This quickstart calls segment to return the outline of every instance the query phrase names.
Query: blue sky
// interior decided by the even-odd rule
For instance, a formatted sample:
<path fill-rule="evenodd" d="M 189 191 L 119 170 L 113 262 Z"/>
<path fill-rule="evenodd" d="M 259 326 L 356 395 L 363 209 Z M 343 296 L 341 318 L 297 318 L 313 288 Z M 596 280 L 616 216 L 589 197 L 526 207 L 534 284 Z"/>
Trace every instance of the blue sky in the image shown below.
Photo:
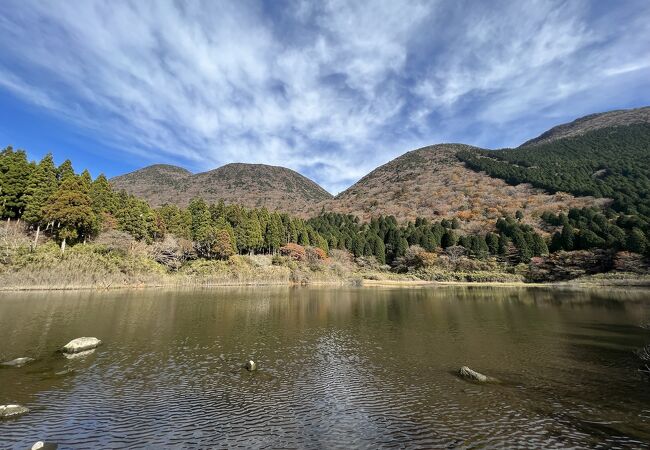
<path fill-rule="evenodd" d="M 58 163 L 69 157 L 77 169 L 89 168 L 94 176 L 103 171 L 110 177 L 153 163 L 177 164 L 194 171 L 208 170 L 230 162 L 264 163 L 289 167 L 311 178 L 336 194 L 372 169 L 411 149 L 440 142 L 461 142 L 489 148 L 515 146 L 555 125 L 589 113 L 650 104 L 650 4 L 647 0 L 587 1 L 353 1 L 183 2 L 138 0 L 132 2 L 3 0 L 0 7 L 0 144 L 26 149 L 32 159 L 52 150 Z"/>

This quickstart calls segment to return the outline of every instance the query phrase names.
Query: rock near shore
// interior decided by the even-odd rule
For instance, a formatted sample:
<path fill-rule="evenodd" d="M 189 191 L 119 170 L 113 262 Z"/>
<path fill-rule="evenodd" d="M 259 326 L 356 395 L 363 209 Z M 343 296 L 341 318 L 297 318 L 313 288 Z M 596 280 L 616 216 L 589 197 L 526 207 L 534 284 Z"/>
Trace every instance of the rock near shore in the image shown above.
<path fill-rule="evenodd" d="M 73 340 L 66 344 L 61 350 L 65 353 L 77 353 L 93 349 L 101 345 L 102 341 L 94 337 L 81 337 Z"/>
<path fill-rule="evenodd" d="M 21 367 L 29 363 L 34 361 L 34 359 L 29 357 L 21 357 L 13 360 L 1 363 L 2 366 L 17 367 Z"/>
<path fill-rule="evenodd" d="M 485 375 L 481 373 L 475 371 L 466 366 L 460 368 L 458 373 L 460 377 L 464 378 L 464 379 L 476 382 L 483 383 L 492 382 L 497 381 L 493 378 Z"/>
<path fill-rule="evenodd" d="M 9 404 L 11 405 L 0 405 L 0 419 L 4 419 L 16 417 L 28 413 L 30 409 L 21 405 Z"/>

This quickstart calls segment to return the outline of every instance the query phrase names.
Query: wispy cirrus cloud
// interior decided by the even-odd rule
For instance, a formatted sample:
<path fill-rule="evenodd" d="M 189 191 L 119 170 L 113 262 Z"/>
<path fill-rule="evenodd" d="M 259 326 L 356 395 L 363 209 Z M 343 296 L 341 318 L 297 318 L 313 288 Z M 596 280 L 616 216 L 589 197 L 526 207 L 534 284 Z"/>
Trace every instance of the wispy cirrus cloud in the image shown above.
<path fill-rule="evenodd" d="M 479 145 L 514 145 L 556 121 L 591 112 L 650 102 L 650 6 L 641 1 L 621 1 L 600 12 L 598 2 L 504 2 L 487 5 L 483 2 L 383 1 L 356 2 L 332 1 L 241 2 L 97 1 L 51 3 L 9 0 L 0 5 L 0 87 L 34 108 L 51 111 L 79 130 L 142 163 L 171 162 L 202 171 L 234 160 L 291 166 L 337 193 L 373 168 L 416 146 L 445 141 L 463 141 Z"/>

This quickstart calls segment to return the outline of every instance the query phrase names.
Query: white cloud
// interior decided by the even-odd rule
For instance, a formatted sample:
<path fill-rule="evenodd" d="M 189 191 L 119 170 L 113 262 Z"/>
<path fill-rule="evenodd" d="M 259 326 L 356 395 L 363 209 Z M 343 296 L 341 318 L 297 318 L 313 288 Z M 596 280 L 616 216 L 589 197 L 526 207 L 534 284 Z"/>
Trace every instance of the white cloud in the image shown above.
<path fill-rule="evenodd" d="M 95 1 L 50 3 L 34 1 L 5 2 L 0 20 L 0 86 L 41 108 L 50 109 L 108 144 L 150 162 L 176 162 L 204 170 L 232 161 L 256 162 L 288 166 L 307 174 L 335 192 L 381 163 L 415 146 L 462 136 L 469 120 L 504 126 L 532 107 L 545 109 L 577 92 L 595 86 L 601 77 L 615 78 L 646 67 L 639 57 L 648 55 L 647 21 L 648 10 L 638 11 L 634 22 L 603 34 L 607 21 L 588 21 L 589 3 L 506 3 L 490 13 L 481 2 L 456 6 L 446 2 L 394 1 L 348 2 L 333 0 L 320 3 L 297 1 L 270 15 L 258 3 L 213 1 L 179 3 L 163 1 L 114 2 Z M 485 136 L 486 129 L 471 136 Z"/>

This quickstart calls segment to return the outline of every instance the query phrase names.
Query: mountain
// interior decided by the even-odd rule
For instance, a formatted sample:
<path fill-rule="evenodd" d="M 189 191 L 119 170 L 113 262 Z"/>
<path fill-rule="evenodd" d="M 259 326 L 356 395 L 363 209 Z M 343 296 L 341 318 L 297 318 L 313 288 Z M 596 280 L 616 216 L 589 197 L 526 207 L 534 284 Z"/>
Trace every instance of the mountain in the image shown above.
<path fill-rule="evenodd" d="M 521 145 L 523 147 L 552 142 L 564 138 L 578 136 L 595 130 L 617 126 L 624 126 L 642 123 L 650 123 L 650 107 L 643 107 L 641 108 L 622 110 L 617 110 L 601 113 L 593 114 L 579 118 L 569 123 L 556 126 Z"/>
<path fill-rule="evenodd" d="M 112 178 L 110 182 L 114 189 L 119 191 L 123 190 L 129 193 L 148 201 L 153 205 L 157 206 L 166 202 L 172 202 L 175 200 L 174 191 L 184 186 L 187 180 L 192 177 L 192 173 L 185 169 L 177 166 L 162 164 L 155 164 L 118 177 Z"/>
<path fill-rule="evenodd" d="M 620 211 L 650 217 L 650 107 L 589 115 L 552 129 L 514 149 L 488 150 L 461 144 L 439 144 L 411 151 L 377 168 L 334 198 L 314 182 L 289 169 L 265 165 L 230 164 L 211 171 L 194 175 L 175 166 L 155 165 L 111 180 L 113 186 L 144 198 L 155 206 L 166 202 L 186 205 L 191 198 L 200 196 L 210 203 L 219 199 L 252 207 L 262 206 L 304 217 L 316 216 L 321 210 L 357 215 L 364 221 L 379 215 L 393 215 L 401 222 L 421 217 L 436 219 L 459 217 L 464 230 L 475 231 L 493 225 L 496 218 L 522 210 L 528 223 L 541 227 L 540 214 L 545 211 L 559 212 L 578 207 L 610 205 Z"/>
<path fill-rule="evenodd" d="M 506 214 L 515 215 L 517 210 L 522 210 L 531 224 L 538 224 L 538 217 L 544 211 L 566 211 L 572 207 L 582 207 L 604 202 L 590 197 L 579 198 L 563 193 L 549 194 L 525 184 L 512 186 L 504 181 L 470 169 L 456 156 L 460 152 L 480 152 L 478 148 L 461 144 L 439 144 L 411 151 L 377 168 L 330 201 L 324 203 L 325 210 L 356 215 L 365 221 L 376 215 L 393 215 L 401 221 L 424 217 L 437 219 L 458 217 L 461 221 L 463 229 L 470 231 L 480 230 L 487 226 L 492 227 L 496 219 Z"/>
<path fill-rule="evenodd" d="M 250 207 L 266 207 L 271 210 L 276 210 L 288 212 L 305 210 L 315 203 L 332 198 L 331 194 L 314 182 L 293 170 L 281 167 L 257 164 L 232 163 L 207 172 L 193 174 L 179 167 L 166 165 L 154 165 L 110 179 L 110 183 L 117 190 L 123 190 L 147 200 L 152 206 L 159 206 L 165 203 L 170 203 L 186 206 L 193 197 L 201 197 L 208 202 L 216 202 L 221 199 L 228 203 L 237 203 Z"/>
<path fill-rule="evenodd" d="M 510 184 L 529 183 L 548 192 L 564 191 L 577 195 L 589 195 L 613 200 L 612 208 L 625 214 L 638 215 L 650 218 L 650 123 L 637 122 L 625 125 L 614 122 L 610 126 L 593 129 L 569 136 L 513 149 L 494 151 L 459 152 L 458 157 L 464 161 L 468 168 L 486 173 L 493 177 L 504 180 Z"/>

